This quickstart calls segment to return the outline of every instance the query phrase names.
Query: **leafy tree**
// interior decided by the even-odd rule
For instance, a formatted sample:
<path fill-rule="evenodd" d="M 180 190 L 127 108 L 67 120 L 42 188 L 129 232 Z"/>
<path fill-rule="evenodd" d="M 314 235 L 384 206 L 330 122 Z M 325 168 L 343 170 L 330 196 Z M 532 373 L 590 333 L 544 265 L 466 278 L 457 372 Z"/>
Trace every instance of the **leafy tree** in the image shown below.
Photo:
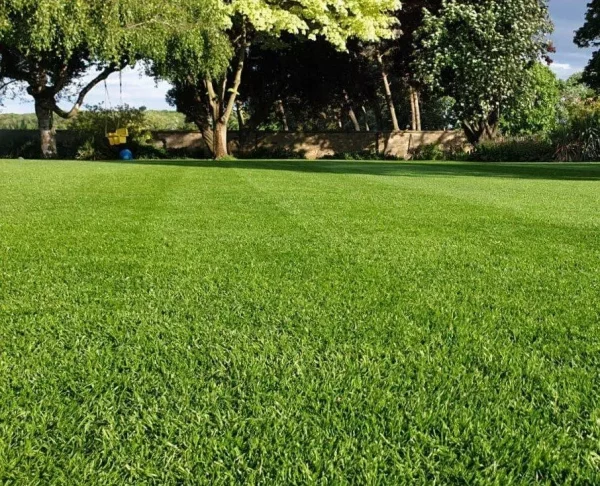
<path fill-rule="evenodd" d="M 53 117 L 71 118 L 76 115 L 90 90 L 113 73 L 141 58 L 162 59 L 166 52 L 166 40 L 176 32 L 192 30 L 199 34 L 203 33 L 199 26 L 206 25 L 221 28 L 227 18 L 221 6 L 214 0 L 118 0 L 3 0 L 0 9 L 0 78 L 19 82 L 34 100 L 41 140 L 41 152 L 44 157 L 56 157 L 56 144 Z M 71 94 L 74 99 L 72 107 L 65 111 L 58 102 L 69 99 Z M 97 71 L 93 79 L 84 81 L 84 75 L 91 70 Z M 199 35 L 197 44 L 201 44 L 205 36 Z"/>
<path fill-rule="evenodd" d="M 366 113 L 368 106 L 377 101 L 377 88 L 379 81 L 376 72 L 366 58 L 356 53 L 356 42 L 352 42 L 348 51 L 340 51 L 322 38 L 311 41 L 286 34 L 276 47 L 269 44 L 254 46 L 248 58 L 246 70 L 238 98 L 249 115 L 245 128 L 269 127 L 285 131 L 292 127 L 296 130 L 311 131 L 338 130 L 342 127 L 357 131 L 371 129 Z"/>
<path fill-rule="evenodd" d="M 234 111 L 242 80 L 242 76 L 250 49 L 257 41 L 270 42 L 286 33 L 306 37 L 312 40 L 322 37 L 340 49 L 344 49 L 349 38 L 356 37 L 371 41 L 391 35 L 391 28 L 395 20 L 388 14 L 399 7 L 398 0 L 298 0 L 292 3 L 286 1 L 248 0 L 234 0 L 226 4 L 230 25 L 226 32 L 228 39 L 230 64 L 227 73 L 223 75 L 202 65 L 183 43 L 176 43 L 169 48 L 170 54 L 163 62 L 155 63 L 154 71 L 156 75 L 172 82 L 174 86 L 168 97 L 174 105 L 199 127 L 206 143 L 216 159 L 228 155 L 227 140 L 227 129 L 231 116 Z"/>
<path fill-rule="evenodd" d="M 422 130 L 424 117 L 421 112 L 422 96 L 423 87 L 414 71 L 413 66 L 416 57 L 422 48 L 421 39 L 417 34 L 424 21 L 425 12 L 436 14 L 442 6 L 442 0 L 414 0 L 405 4 L 402 9 L 396 14 L 401 26 L 401 35 L 392 41 L 392 54 L 389 60 L 392 66 L 391 70 L 399 75 L 405 87 L 407 92 L 405 97 L 409 99 L 411 117 L 410 124 L 412 130 Z"/>
<path fill-rule="evenodd" d="M 509 135 L 534 135 L 538 134 L 547 135 L 556 127 L 558 120 L 558 111 L 561 96 L 560 83 L 554 72 L 547 66 L 540 63 L 535 63 L 522 79 L 522 85 L 515 93 L 514 97 L 508 100 L 507 107 L 502 113 L 501 126 L 502 132 Z"/>
<path fill-rule="evenodd" d="M 542 0 L 445 0 L 437 13 L 427 12 L 418 35 L 421 47 L 414 63 L 420 81 L 443 95 L 450 96 L 456 100 L 455 110 L 461 121 L 468 139 L 473 145 L 486 138 L 494 138 L 497 134 L 502 109 L 518 91 L 529 68 L 552 48 L 546 35 L 552 29 L 546 2 Z"/>
<path fill-rule="evenodd" d="M 588 9 L 586 14 L 585 23 L 576 33 L 574 41 L 579 47 L 584 48 L 596 47 L 600 46 L 600 0 L 592 0 L 588 5 Z M 582 80 L 596 90 L 600 90 L 600 51 L 595 51 L 584 72 Z"/>
<path fill-rule="evenodd" d="M 596 91 L 585 83 L 583 73 L 576 73 L 564 81 L 559 81 L 560 99 L 558 110 L 558 119 L 560 124 L 567 124 L 579 110 L 582 106 L 592 103 L 596 97 Z"/>

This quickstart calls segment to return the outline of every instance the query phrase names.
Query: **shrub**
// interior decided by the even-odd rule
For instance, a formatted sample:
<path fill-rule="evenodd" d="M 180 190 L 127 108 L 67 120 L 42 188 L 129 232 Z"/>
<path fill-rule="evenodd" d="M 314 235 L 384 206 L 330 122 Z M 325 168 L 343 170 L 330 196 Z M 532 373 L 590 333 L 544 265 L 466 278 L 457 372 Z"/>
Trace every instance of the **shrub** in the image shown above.
<path fill-rule="evenodd" d="M 554 148 L 551 142 L 547 140 L 534 138 L 525 138 L 521 139 L 506 139 L 497 141 L 481 143 L 474 148 L 469 158 L 470 160 L 484 162 L 547 162 L 554 159 Z"/>
<path fill-rule="evenodd" d="M 68 129 L 85 134 L 84 139 L 75 150 L 74 156 L 81 160 L 99 160 L 116 158 L 119 151 L 117 147 L 110 146 L 106 137 L 107 132 L 113 132 L 118 128 L 128 128 L 129 134 L 127 146 L 139 157 L 148 158 L 161 158 L 167 154 L 161 154 L 153 147 L 146 144 L 150 136 L 150 125 L 146 117 L 146 108 L 134 108 L 127 105 L 118 106 L 113 110 L 108 110 L 101 106 L 89 106 L 70 122 Z M 59 152 L 64 156 L 69 155 L 64 152 Z"/>
<path fill-rule="evenodd" d="M 151 145 L 147 143 L 138 143 L 134 142 L 127 145 L 133 153 L 136 159 L 155 160 L 159 160 L 173 158 L 185 158 L 172 153 L 168 153 L 166 149 L 161 147 L 161 148 Z"/>
<path fill-rule="evenodd" d="M 451 161 L 468 160 L 469 155 L 462 144 L 445 147 L 438 143 L 434 144 L 426 144 L 410 150 L 409 155 L 411 160 L 420 161 Z"/>
<path fill-rule="evenodd" d="M 600 101 L 594 101 L 592 102 L 583 104 L 572 111 L 570 118 L 567 123 L 555 130 L 552 139 L 555 146 L 555 156 L 556 160 L 564 162 L 577 161 L 596 161 L 600 160 Z"/>
<path fill-rule="evenodd" d="M 93 137 L 84 142 L 78 149 L 75 158 L 78 160 L 99 160 L 99 155 L 97 150 L 95 144 Z"/>
<path fill-rule="evenodd" d="M 412 160 L 423 161 L 427 161 L 429 160 L 434 161 L 443 160 L 447 160 L 446 153 L 440 144 L 426 144 L 410 150 L 410 155 Z"/>
<path fill-rule="evenodd" d="M 301 159 L 306 155 L 302 152 L 298 152 L 290 150 L 285 148 L 279 147 L 260 147 L 245 154 L 244 153 L 244 158 L 251 159 L 281 160 L 292 159 Z"/>
<path fill-rule="evenodd" d="M 343 160 L 348 161 L 389 160 L 393 161 L 402 160 L 401 158 L 395 156 L 387 155 L 380 154 L 372 151 L 364 150 L 366 151 L 346 152 L 341 152 L 321 157 L 321 160 Z"/>
<path fill-rule="evenodd" d="M 107 132 L 112 132 L 121 127 L 129 129 L 129 140 L 136 142 L 145 142 L 148 140 L 151 127 L 146 117 L 146 107 L 134 108 L 126 104 L 112 109 L 106 109 L 100 105 L 89 106 L 70 122 L 68 129 L 93 134 L 97 137 L 96 142 L 105 137 Z"/>

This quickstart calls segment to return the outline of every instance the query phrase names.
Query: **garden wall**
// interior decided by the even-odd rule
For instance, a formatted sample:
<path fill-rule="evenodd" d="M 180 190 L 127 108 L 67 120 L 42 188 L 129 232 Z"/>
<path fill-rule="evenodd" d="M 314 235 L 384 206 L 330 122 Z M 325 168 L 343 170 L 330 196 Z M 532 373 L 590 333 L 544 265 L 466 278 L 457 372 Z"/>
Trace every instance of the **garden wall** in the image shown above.
<path fill-rule="evenodd" d="M 242 157 L 258 150 L 264 153 L 286 151 L 293 152 L 308 159 L 316 159 L 337 154 L 363 152 L 376 153 L 383 156 L 406 158 L 411 150 L 423 145 L 439 143 L 446 148 L 464 148 L 467 144 L 462 131 L 400 132 L 308 133 L 284 132 L 238 132 L 234 131 L 229 133 L 229 143 L 230 153 Z M 154 131 L 152 135 L 152 143 L 157 147 L 178 153 L 186 153 L 195 157 L 211 157 L 199 132 L 165 131 Z M 8 157 L 12 154 L 29 153 L 19 150 L 28 145 L 35 152 L 39 144 L 39 133 L 34 130 L 0 130 L 0 156 Z M 60 153 L 70 153 L 84 142 L 87 137 L 83 133 L 71 131 L 57 131 L 57 140 Z"/>
<path fill-rule="evenodd" d="M 229 152 L 240 157 L 258 150 L 270 151 L 287 150 L 309 159 L 316 159 L 337 154 L 355 152 L 369 152 L 406 159 L 411 150 L 427 144 L 440 144 L 445 148 L 465 148 L 467 143 L 462 131 L 445 131 L 413 132 L 398 132 L 307 133 L 289 132 L 229 132 Z M 168 150 L 187 151 L 194 153 L 205 151 L 207 156 L 209 155 L 199 132 L 156 131 L 152 133 L 155 144 Z"/>

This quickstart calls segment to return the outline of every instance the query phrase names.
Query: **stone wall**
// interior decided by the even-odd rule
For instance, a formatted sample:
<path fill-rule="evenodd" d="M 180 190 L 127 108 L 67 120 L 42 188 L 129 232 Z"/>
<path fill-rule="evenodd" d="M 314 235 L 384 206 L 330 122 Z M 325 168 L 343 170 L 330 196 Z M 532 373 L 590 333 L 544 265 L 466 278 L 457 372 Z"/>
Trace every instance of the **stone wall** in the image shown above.
<path fill-rule="evenodd" d="M 423 145 L 438 143 L 447 148 L 466 148 L 467 143 L 461 131 L 402 132 L 302 133 L 292 132 L 238 132 L 234 131 L 229 133 L 229 152 L 241 158 L 257 150 L 272 151 L 284 150 L 297 153 L 301 157 L 312 159 L 352 152 L 367 152 L 407 159 L 411 150 Z M 210 154 L 199 132 L 165 131 L 154 131 L 152 135 L 153 144 L 158 147 L 163 147 L 167 150 L 192 156 L 210 158 Z M 0 130 L 0 146 L 8 145 L 21 146 L 28 143 L 37 148 L 39 142 L 39 133 L 34 130 Z M 70 131 L 57 131 L 59 152 L 70 153 L 82 144 L 86 137 L 82 133 Z"/>
<path fill-rule="evenodd" d="M 274 151 L 283 150 L 294 152 L 308 159 L 316 159 L 337 154 L 353 152 L 369 152 L 402 158 L 407 158 L 412 150 L 426 144 L 440 144 L 446 148 L 463 149 L 468 145 L 462 131 L 444 131 L 414 132 L 407 131 L 403 132 L 365 132 L 339 133 L 255 132 L 229 132 L 229 145 L 230 153 L 242 157 L 256 150 Z M 168 150 L 187 151 L 191 153 L 203 153 L 209 157 L 208 151 L 199 132 L 156 131 L 152 133 L 155 144 Z"/>

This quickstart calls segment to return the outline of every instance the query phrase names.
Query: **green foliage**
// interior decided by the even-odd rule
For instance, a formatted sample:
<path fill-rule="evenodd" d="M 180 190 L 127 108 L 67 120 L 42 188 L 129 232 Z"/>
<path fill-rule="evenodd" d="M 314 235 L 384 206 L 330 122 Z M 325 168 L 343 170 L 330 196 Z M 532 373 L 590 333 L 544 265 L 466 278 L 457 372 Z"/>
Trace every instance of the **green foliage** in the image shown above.
<path fill-rule="evenodd" d="M 336 153 L 332 155 L 328 155 L 321 158 L 323 160 L 331 160 L 354 161 L 369 161 L 384 160 L 393 161 L 402 160 L 397 157 L 388 155 L 384 155 L 380 153 L 373 151 L 357 151 L 353 152 L 342 152 Z"/>
<path fill-rule="evenodd" d="M 592 102 L 596 98 L 596 94 L 594 90 L 584 83 L 584 78 L 583 73 L 576 73 L 565 81 L 560 81 L 560 102 L 558 110 L 558 118 L 560 124 L 568 124 L 570 120 L 580 112 L 581 107 Z"/>
<path fill-rule="evenodd" d="M 545 53 L 549 46 L 546 34 L 551 28 L 546 2 L 535 0 L 444 0 L 441 10 L 436 13 L 427 13 L 418 34 L 421 45 L 414 63 L 417 76 L 425 86 L 456 100 L 454 108 L 460 120 L 468 122 L 470 129 L 468 135 L 475 144 L 485 131 L 492 137 L 498 120 L 497 113 L 520 89 L 529 67 Z"/>
<path fill-rule="evenodd" d="M 279 147 L 273 148 L 261 147 L 251 151 L 247 154 L 244 154 L 244 158 L 253 159 L 281 160 L 294 159 L 304 159 L 304 154 L 298 152 L 283 148 Z"/>
<path fill-rule="evenodd" d="M 24 114 L 0 113 L 0 129 L 15 130 L 37 130 L 38 126 L 36 115 L 34 113 Z M 60 129 L 64 129 L 69 122 L 66 120 L 61 119 L 55 124 L 55 128 Z"/>
<path fill-rule="evenodd" d="M 144 118 L 148 129 L 157 131 L 166 130 L 194 130 L 197 128 L 191 124 L 186 123 L 184 115 L 175 111 L 161 110 L 144 110 Z M 37 121 L 35 114 L 22 114 L 0 113 L 0 129 L 19 130 L 35 130 L 38 128 Z M 78 125 L 77 117 L 70 120 L 65 120 L 60 118 L 55 121 L 55 128 L 58 130 L 67 130 Z M 80 113 L 85 113 L 84 109 Z"/>
<path fill-rule="evenodd" d="M 92 134 L 100 139 L 106 137 L 107 132 L 113 132 L 118 128 L 127 128 L 129 132 L 129 140 L 135 142 L 142 143 L 147 141 L 150 136 L 149 131 L 152 129 L 146 115 L 146 107 L 136 108 L 126 104 L 112 109 L 107 109 L 100 105 L 90 106 L 86 110 L 79 113 L 77 117 L 72 120 L 68 127 L 72 130 L 84 132 Z"/>
<path fill-rule="evenodd" d="M 169 54 L 163 59 L 152 59 L 151 72 L 156 76 L 170 81 L 174 86 L 168 95 L 169 102 L 185 115 L 187 120 L 196 124 L 202 132 L 205 140 L 226 140 L 220 144 L 209 144 L 216 159 L 227 155 L 226 131 L 239 95 L 249 48 L 256 43 L 270 43 L 285 35 L 299 36 L 313 41 L 320 37 L 340 50 L 344 50 L 349 39 L 354 38 L 369 42 L 394 36 L 393 28 L 397 22 L 391 13 L 400 6 L 399 0 L 298 0 L 292 3 L 261 0 L 235 0 L 225 5 L 231 24 L 223 32 L 228 38 L 228 49 L 218 49 L 223 65 L 229 64 L 228 73 L 207 71 L 202 60 L 197 58 L 198 49 L 188 49 L 185 43 L 190 41 L 184 36 L 177 36 L 167 50 Z"/>
<path fill-rule="evenodd" d="M 540 63 L 536 63 L 527 70 L 521 81 L 521 85 L 512 98 L 508 100 L 507 107 L 503 110 L 500 124 L 503 134 L 510 136 L 530 136 L 535 135 L 542 136 L 547 135 L 556 128 L 558 121 L 558 111 L 561 100 L 561 88 L 558 78 L 549 67 Z"/>
<path fill-rule="evenodd" d="M 26 93 L 33 97 L 40 129 L 41 153 L 44 158 L 53 158 L 57 156 L 53 117 L 71 118 L 77 114 L 90 90 L 116 72 L 141 60 L 159 63 L 172 54 L 171 45 L 173 38 L 194 38 L 185 47 L 195 49 L 194 56 L 204 59 L 205 70 L 216 69 L 224 70 L 225 66 L 217 61 L 223 56 L 217 40 L 228 24 L 227 7 L 217 0 L 121 0 L 115 1 L 93 0 L 3 0 L 0 9 L 0 81 L 8 80 L 18 82 Z M 71 98 L 73 102 L 71 110 L 62 110 L 57 101 Z M 87 83 L 81 82 L 85 74 L 97 69 L 96 75 Z"/>
<path fill-rule="evenodd" d="M 577 45 L 583 48 L 598 47 L 600 39 L 600 0 L 591 0 L 588 4 L 588 8 L 584 24 L 577 32 L 574 40 Z M 600 89 L 600 51 L 595 51 L 585 70 L 582 80 L 596 90 Z"/>
<path fill-rule="evenodd" d="M 84 143 L 77 151 L 76 158 L 84 160 L 110 159 L 116 158 L 118 149 L 109 145 L 106 137 L 108 132 L 113 132 L 118 128 L 127 128 L 129 132 L 127 143 L 130 148 L 144 146 L 150 138 L 150 127 L 146 117 L 146 108 L 134 108 L 127 105 L 119 106 L 112 109 L 106 109 L 99 105 L 95 106 L 89 106 L 87 110 L 80 112 L 76 118 L 71 121 L 69 127 L 72 131 L 84 133 L 87 137 Z"/>
<path fill-rule="evenodd" d="M 445 485 L 600 484 L 598 467 L 600 335 L 598 331 L 598 246 L 600 165 L 482 164 L 286 161 L 187 162 L 138 164 L 0 161 L 0 477 L 12 484 L 122 485 L 127 484 L 338 484 Z"/>
<path fill-rule="evenodd" d="M 216 0 L 171 0 L 167 2 L 159 0 L 129 0 L 109 2 L 98 0 L 75 1 L 71 0 L 4 0 L 0 12 L 0 36 L 5 47 L 23 56 L 28 62 L 37 60 L 47 65 L 70 59 L 76 64 L 90 62 L 121 62 L 124 58 L 134 61 L 141 56 L 160 59 L 166 54 L 166 39 L 181 32 L 188 33 L 190 28 L 187 22 L 193 22 L 200 27 L 205 22 L 211 26 L 226 27 L 227 19 L 223 6 Z"/>
<path fill-rule="evenodd" d="M 95 138 L 91 137 L 84 141 L 84 143 L 79 147 L 75 156 L 76 160 L 98 160 L 105 159 L 107 150 L 101 151 L 97 148 L 98 144 Z"/>
<path fill-rule="evenodd" d="M 425 144 L 413 150 L 411 154 L 411 159 L 415 160 L 434 161 L 439 161 L 447 159 L 446 154 L 443 148 L 440 144 Z"/>
<path fill-rule="evenodd" d="M 192 124 L 186 122 L 184 115 L 176 111 L 162 110 L 145 110 L 145 116 L 146 122 L 149 129 L 159 131 L 164 130 L 185 131 L 198 129 Z"/>
<path fill-rule="evenodd" d="M 548 162 L 554 160 L 555 151 L 554 146 L 550 141 L 542 138 L 530 137 L 522 138 L 511 138 L 495 141 L 489 141 L 483 142 L 474 147 L 473 152 L 469 155 L 470 160 L 482 162 Z"/>
<path fill-rule="evenodd" d="M 463 161 L 469 159 L 469 154 L 462 145 L 451 146 L 445 147 L 438 143 L 433 144 L 425 144 L 410 150 L 409 156 L 411 160 L 422 161 Z"/>
<path fill-rule="evenodd" d="M 556 146 L 556 158 L 560 161 L 600 161 L 600 101 L 595 101 L 584 104 L 580 104 L 572 108 L 568 122 L 557 129 L 553 135 L 553 140 Z"/>

